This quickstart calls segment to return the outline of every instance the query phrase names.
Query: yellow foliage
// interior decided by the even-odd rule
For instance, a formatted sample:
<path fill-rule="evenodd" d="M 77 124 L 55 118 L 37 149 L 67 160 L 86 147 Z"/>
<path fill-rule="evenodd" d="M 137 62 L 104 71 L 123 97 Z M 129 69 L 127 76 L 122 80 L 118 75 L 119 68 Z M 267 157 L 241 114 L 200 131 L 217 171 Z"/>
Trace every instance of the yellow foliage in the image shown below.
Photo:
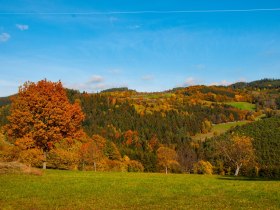
<path fill-rule="evenodd" d="M 203 174 L 212 174 L 213 172 L 213 167 L 210 162 L 201 160 L 199 162 L 195 163 L 193 169 L 194 173 Z"/>

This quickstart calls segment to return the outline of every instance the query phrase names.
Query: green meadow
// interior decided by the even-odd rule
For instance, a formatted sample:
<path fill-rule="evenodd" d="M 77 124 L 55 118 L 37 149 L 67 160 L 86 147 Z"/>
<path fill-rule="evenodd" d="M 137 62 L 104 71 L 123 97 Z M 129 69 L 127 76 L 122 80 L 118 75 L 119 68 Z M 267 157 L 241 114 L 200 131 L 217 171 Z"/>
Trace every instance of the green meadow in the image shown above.
<path fill-rule="evenodd" d="M 251 103 L 245 102 L 228 102 L 224 104 L 227 104 L 234 107 L 239 109 L 242 110 L 254 111 L 256 107 L 256 105 Z"/>
<path fill-rule="evenodd" d="M 235 121 L 237 122 L 232 122 L 216 124 L 212 126 L 211 132 L 209 132 L 205 134 L 201 134 L 201 133 L 198 134 L 193 137 L 192 138 L 196 140 L 205 140 L 205 138 L 210 138 L 214 136 L 215 134 L 218 135 L 225 133 L 225 132 L 234 127 L 243 125 L 248 123 L 251 121 Z"/>
<path fill-rule="evenodd" d="M 129 173 L 113 172 L 107 173 L 101 172 L 62 171 L 56 170 L 47 170 L 42 176 L 28 175 L 0 175 L 0 209 L 110 209 L 280 209 L 280 182 L 260 179 L 236 178 L 223 176 L 174 174 Z"/>

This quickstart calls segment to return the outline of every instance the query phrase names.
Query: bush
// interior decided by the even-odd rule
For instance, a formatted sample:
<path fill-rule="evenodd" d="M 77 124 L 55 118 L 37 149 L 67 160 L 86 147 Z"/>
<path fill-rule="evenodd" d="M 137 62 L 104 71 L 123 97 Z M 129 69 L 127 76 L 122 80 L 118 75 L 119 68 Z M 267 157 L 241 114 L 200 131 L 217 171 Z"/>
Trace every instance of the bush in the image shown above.
<path fill-rule="evenodd" d="M 268 167 L 264 168 L 265 167 L 261 168 L 260 168 L 259 172 L 259 176 L 262 177 L 277 179 L 279 179 L 280 177 L 280 168 L 278 167 Z"/>
<path fill-rule="evenodd" d="M 128 172 L 143 172 L 144 170 L 144 169 L 143 165 L 139 162 L 135 160 L 131 160 L 127 162 L 128 170 L 127 168 Z"/>
<path fill-rule="evenodd" d="M 78 168 L 79 158 L 78 154 L 76 151 L 72 151 L 61 149 L 52 149 L 48 155 L 48 167 L 62 169 L 67 169 L 74 170 Z"/>
<path fill-rule="evenodd" d="M 104 161 L 106 162 L 105 163 L 107 167 L 108 172 L 109 171 L 113 171 L 126 172 L 127 170 L 127 166 L 126 164 L 122 162 L 117 160 L 113 160 L 108 159 Z"/>
<path fill-rule="evenodd" d="M 26 164 L 30 166 L 38 167 L 42 166 L 42 165 L 44 158 L 42 150 L 41 150 L 37 148 L 31 148 L 33 149 L 24 150 L 20 151 L 19 156 L 19 161 L 22 163 Z"/>
<path fill-rule="evenodd" d="M 195 163 L 193 169 L 194 173 L 201 174 L 212 174 L 213 172 L 213 167 L 210 162 L 201 160 L 199 162 Z"/>

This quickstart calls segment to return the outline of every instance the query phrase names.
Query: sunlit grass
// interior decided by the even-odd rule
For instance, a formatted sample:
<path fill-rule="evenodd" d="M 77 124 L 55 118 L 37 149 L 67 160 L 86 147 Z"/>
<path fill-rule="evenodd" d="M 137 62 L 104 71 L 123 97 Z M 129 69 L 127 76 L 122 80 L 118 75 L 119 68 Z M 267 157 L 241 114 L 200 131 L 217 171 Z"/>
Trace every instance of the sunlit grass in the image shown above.
<path fill-rule="evenodd" d="M 251 103 L 245 102 L 228 102 L 224 104 L 227 104 L 234 107 L 239 109 L 242 110 L 254 111 L 256 107 L 256 105 Z"/>
<path fill-rule="evenodd" d="M 233 179 L 229 177 L 196 175 L 176 174 L 171 174 L 167 175 L 163 174 L 135 173 L 111 173 L 47 170 L 43 176 L 21 175 L 0 175 L 0 181 L 1 185 L 0 190 L 0 208 L 3 209 L 249 209 L 280 209 L 280 182 L 276 181 L 237 179 Z"/>
<path fill-rule="evenodd" d="M 198 140 L 205 140 L 205 138 L 210 138 L 214 136 L 215 135 L 219 135 L 224 133 L 230 129 L 234 127 L 243 125 L 248 123 L 251 121 L 235 121 L 237 122 L 232 122 L 217 124 L 213 125 L 211 131 L 205 134 L 198 134 L 193 137 L 193 139 Z"/>

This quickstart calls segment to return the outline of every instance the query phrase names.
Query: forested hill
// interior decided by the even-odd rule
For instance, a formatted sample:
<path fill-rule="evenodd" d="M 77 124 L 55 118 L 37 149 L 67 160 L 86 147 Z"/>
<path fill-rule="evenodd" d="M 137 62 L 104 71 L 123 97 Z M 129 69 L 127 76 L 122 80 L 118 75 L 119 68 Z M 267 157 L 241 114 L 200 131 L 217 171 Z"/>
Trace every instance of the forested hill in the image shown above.
<path fill-rule="evenodd" d="M 263 80 L 259 80 L 250 82 L 241 82 L 235 83 L 229 86 L 236 89 L 253 88 L 257 88 L 261 89 L 268 88 L 266 89 L 280 88 L 280 80 L 278 79 L 261 79 Z"/>
<path fill-rule="evenodd" d="M 253 145 L 256 152 L 257 160 L 259 169 L 262 176 L 271 177 L 280 177 L 280 164 L 279 160 L 280 156 L 280 116 L 277 116 L 269 118 L 250 123 L 242 126 L 238 126 L 230 130 L 226 133 L 217 137 L 215 137 L 206 142 L 205 145 L 206 151 L 209 151 L 209 153 L 206 152 L 207 159 L 212 160 L 212 165 L 217 165 L 221 161 L 219 157 L 215 156 L 215 154 L 211 153 L 211 147 L 215 147 L 214 146 L 216 142 L 225 141 L 229 139 L 231 135 L 250 136 L 253 140 Z"/>
<path fill-rule="evenodd" d="M 157 171 L 161 170 L 157 162 L 159 148 L 166 147 L 176 152 L 178 162 L 180 167 L 174 165 L 173 171 L 193 172 L 195 169 L 195 164 L 204 159 L 212 163 L 214 167 L 218 167 L 216 162 L 211 162 L 211 157 L 207 157 L 206 152 L 209 148 L 203 148 L 204 141 L 208 142 L 207 138 L 225 132 L 228 124 L 243 123 L 253 122 L 264 117 L 271 117 L 279 115 L 280 105 L 280 91 L 278 86 L 276 85 L 278 80 L 261 80 L 261 82 L 257 81 L 243 88 L 234 88 L 231 86 L 193 86 L 181 88 L 177 88 L 169 91 L 150 93 L 142 93 L 126 88 L 115 88 L 92 94 L 74 90 L 66 89 L 67 96 L 71 104 L 78 101 L 86 118 L 82 123 L 83 130 L 89 138 L 97 139 L 104 138 L 107 143 L 103 154 L 112 161 L 119 161 L 125 157 L 137 161 L 143 165 L 145 171 Z M 7 117 L 10 113 L 10 102 L 9 98 L 3 98 L 0 108 L 0 128 L 8 123 Z M 269 126 L 260 123 L 260 127 L 254 127 L 250 128 L 252 133 L 263 126 L 267 128 L 267 136 L 273 138 L 272 142 L 279 141 L 278 137 L 269 132 L 278 132 L 278 130 L 269 130 Z M 225 125 L 223 130 L 218 132 L 213 132 L 214 129 L 221 125 Z M 275 84 L 269 88 L 260 88 L 264 84 L 268 85 L 268 82 Z M 273 144 L 268 139 L 263 138 L 268 144 L 270 148 Z M 198 140 L 197 135 L 205 135 L 206 138 Z M 255 88 L 253 84 L 257 84 L 259 88 Z M 258 155 L 265 154 L 262 150 Z M 259 146 L 260 150 L 266 148 Z M 224 167 L 221 171 L 227 171 Z M 252 134 L 244 133 L 249 136 Z M 275 154 L 277 158 L 279 154 Z M 61 168 L 68 168 L 64 166 Z"/>

